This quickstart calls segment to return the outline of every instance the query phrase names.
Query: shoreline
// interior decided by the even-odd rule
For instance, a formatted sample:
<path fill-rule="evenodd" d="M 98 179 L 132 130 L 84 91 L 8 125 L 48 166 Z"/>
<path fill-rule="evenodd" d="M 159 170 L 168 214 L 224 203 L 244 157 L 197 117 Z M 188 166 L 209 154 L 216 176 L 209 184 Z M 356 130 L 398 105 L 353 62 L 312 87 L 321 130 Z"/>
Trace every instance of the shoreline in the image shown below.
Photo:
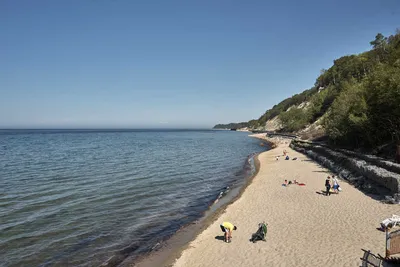
<path fill-rule="evenodd" d="M 161 246 L 161 247 L 133 259 L 129 257 L 122 262 L 119 266 L 123 267 L 127 266 L 134 267 L 147 267 L 160 266 L 171 267 L 174 263 L 188 247 L 191 242 L 203 231 L 219 218 L 220 215 L 225 211 L 228 206 L 232 204 L 240 198 L 252 181 L 258 174 L 260 167 L 259 155 L 273 149 L 271 145 L 267 150 L 259 153 L 250 154 L 248 160 L 253 159 L 255 170 L 250 176 L 244 177 L 244 184 L 231 190 L 221 198 L 216 198 L 216 200 L 210 204 L 209 208 L 202 214 L 201 218 L 181 227 L 177 232 L 167 239 L 162 242 L 163 244 L 158 243 L 153 247 Z"/>
<path fill-rule="evenodd" d="M 182 248 L 178 258 L 172 263 L 171 259 L 166 266 L 182 267 L 187 266 L 274 266 L 278 265 L 293 266 L 360 266 L 363 248 L 383 255 L 385 247 L 384 238 L 385 234 L 376 229 L 382 220 L 396 213 L 396 206 L 385 205 L 367 197 L 362 192 L 343 181 L 339 182 L 344 191 L 339 194 L 328 197 L 321 194 L 325 178 L 331 172 L 289 147 L 290 141 L 282 138 L 268 138 L 263 134 L 249 135 L 270 143 L 275 143 L 275 147 L 258 155 L 259 168 L 257 172 L 238 197 L 213 216 L 213 220 L 188 244 Z M 222 235 L 219 228 L 220 221 L 230 221 L 239 227 L 233 234 L 234 239 L 231 244 L 222 243 L 217 237 Z M 267 242 L 250 243 L 249 238 L 257 229 L 257 224 L 265 219 L 268 224 Z M 292 185 L 287 188 L 280 185 L 286 177 L 307 183 L 304 187 Z M 279 149 L 286 149 L 292 157 L 298 157 L 297 161 L 284 161 Z M 229 253 L 230 257 L 220 257 Z"/>

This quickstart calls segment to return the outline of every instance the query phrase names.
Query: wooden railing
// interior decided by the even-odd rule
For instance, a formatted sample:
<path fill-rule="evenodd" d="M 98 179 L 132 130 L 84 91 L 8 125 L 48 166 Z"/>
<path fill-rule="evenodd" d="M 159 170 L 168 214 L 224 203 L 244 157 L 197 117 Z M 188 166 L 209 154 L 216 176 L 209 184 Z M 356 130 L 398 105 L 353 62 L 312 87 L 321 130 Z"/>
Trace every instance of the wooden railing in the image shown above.
<path fill-rule="evenodd" d="M 398 254 L 400 253 L 400 230 L 390 232 L 386 231 L 386 253 L 385 257 L 387 258 L 393 255 Z"/>

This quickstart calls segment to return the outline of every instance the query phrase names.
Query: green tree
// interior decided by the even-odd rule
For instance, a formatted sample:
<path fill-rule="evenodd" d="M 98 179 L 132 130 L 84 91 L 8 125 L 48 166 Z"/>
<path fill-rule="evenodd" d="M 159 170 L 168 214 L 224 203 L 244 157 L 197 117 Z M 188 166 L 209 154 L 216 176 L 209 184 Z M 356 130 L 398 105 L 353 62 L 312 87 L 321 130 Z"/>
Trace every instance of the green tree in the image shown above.
<path fill-rule="evenodd" d="M 251 121 L 247 124 L 253 127 L 264 127 L 267 121 L 278 115 L 286 131 L 298 131 L 323 116 L 323 125 L 330 140 L 337 144 L 359 147 L 376 147 L 381 145 L 397 143 L 399 150 L 399 161 L 400 159 L 400 29 L 394 34 L 386 37 L 379 32 L 371 43 L 372 49 L 357 55 L 347 55 L 334 60 L 333 66 L 326 70 L 322 69 L 315 82 L 314 87 L 286 99 L 269 109 L 256 120 Z M 306 109 L 297 108 L 302 102 L 310 102 Z M 318 90 L 323 86 L 324 90 Z"/>
<path fill-rule="evenodd" d="M 366 130 L 366 122 L 368 121 L 367 114 L 367 107 L 362 84 L 358 83 L 345 83 L 343 90 L 333 103 L 324 121 L 326 131 L 328 135 L 334 143 L 343 144 L 354 144 L 357 146 L 362 145 L 364 140 L 362 137 L 363 131 Z"/>
<path fill-rule="evenodd" d="M 323 115 L 324 112 L 323 107 L 329 91 L 329 88 L 325 88 L 325 89 L 314 95 L 313 96 L 310 101 L 310 104 L 307 110 L 308 114 L 309 122 L 313 122 L 314 121 L 318 118 Z"/>
<path fill-rule="evenodd" d="M 380 33 L 378 33 L 375 38 L 375 40 L 371 41 L 370 44 L 375 49 L 385 48 L 383 47 L 385 46 L 387 39 Z"/>
<path fill-rule="evenodd" d="M 370 137 L 375 145 L 377 145 L 389 140 L 394 141 L 400 144 L 400 68 L 385 65 L 377 68 L 367 79 L 365 83 L 365 91 L 367 99 L 368 109 L 368 113 L 370 128 L 371 130 Z"/>

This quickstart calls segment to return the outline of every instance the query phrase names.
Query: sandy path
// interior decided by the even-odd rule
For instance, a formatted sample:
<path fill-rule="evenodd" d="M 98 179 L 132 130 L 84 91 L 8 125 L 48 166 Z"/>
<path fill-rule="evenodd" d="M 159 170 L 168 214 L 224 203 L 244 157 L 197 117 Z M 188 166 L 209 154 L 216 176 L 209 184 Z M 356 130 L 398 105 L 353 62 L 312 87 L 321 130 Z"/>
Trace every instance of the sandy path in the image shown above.
<path fill-rule="evenodd" d="M 343 189 L 342 193 L 328 197 L 317 193 L 324 189 L 324 184 L 328 171 L 299 153 L 290 149 L 287 144 L 281 144 L 275 149 L 262 153 L 259 158 L 261 164 L 260 171 L 239 199 L 228 207 L 218 220 L 213 223 L 194 240 L 175 263 L 175 267 L 244 266 L 360 266 L 363 248 L 384 255 L 385 243 L 384 233 L 377 230 L 380 221 L 394 213 L 400 213 L 400 205 L 384 205 L 372 199 L 343 181 L 339 181 Z M 238 230 L 233 232 L 233 241 L 229 244 L 215 238 L 222 235 L 219 225 L 224 221 L 230 221 L 237 226 Z M 267 242 L 260 241 L 255 244 L 248 241 L 252 233 L 256 232 L 258 223 L 265 220 L 268 224 Z M 291 180 L 295 179 L 306 184 L 304 187 L 293 185 L 286 187 L 281 186 L 284 179 Z M 296 161 L 284 161 L 282 155 L 277 162 L 275 157 L 282 154 L 283 149 L 287 150 L 291 158 L 298 157 Z"/>

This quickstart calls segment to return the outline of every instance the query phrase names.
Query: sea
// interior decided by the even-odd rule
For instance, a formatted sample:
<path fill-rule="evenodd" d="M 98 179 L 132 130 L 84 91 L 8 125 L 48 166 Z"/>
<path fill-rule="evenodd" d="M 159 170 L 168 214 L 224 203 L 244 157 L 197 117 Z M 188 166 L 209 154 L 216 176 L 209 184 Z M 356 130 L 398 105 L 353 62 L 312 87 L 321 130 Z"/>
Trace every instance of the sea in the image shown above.
<path fill-rule="evenodd" d="M 198 219 L 220 198 L 233 188 L 243 187 L 246 179 L 255 171 L 253 156 L 267 149 L 259 140 L 248 137 L 248 133 L 232 131 L 210 130 L 154 130 L 0 130 L 0 266 L 113 266 L 117 266 L 127 257 L 134 258 L 149 252 L 158 244 L 168 239 L 180 229 Z"/>

